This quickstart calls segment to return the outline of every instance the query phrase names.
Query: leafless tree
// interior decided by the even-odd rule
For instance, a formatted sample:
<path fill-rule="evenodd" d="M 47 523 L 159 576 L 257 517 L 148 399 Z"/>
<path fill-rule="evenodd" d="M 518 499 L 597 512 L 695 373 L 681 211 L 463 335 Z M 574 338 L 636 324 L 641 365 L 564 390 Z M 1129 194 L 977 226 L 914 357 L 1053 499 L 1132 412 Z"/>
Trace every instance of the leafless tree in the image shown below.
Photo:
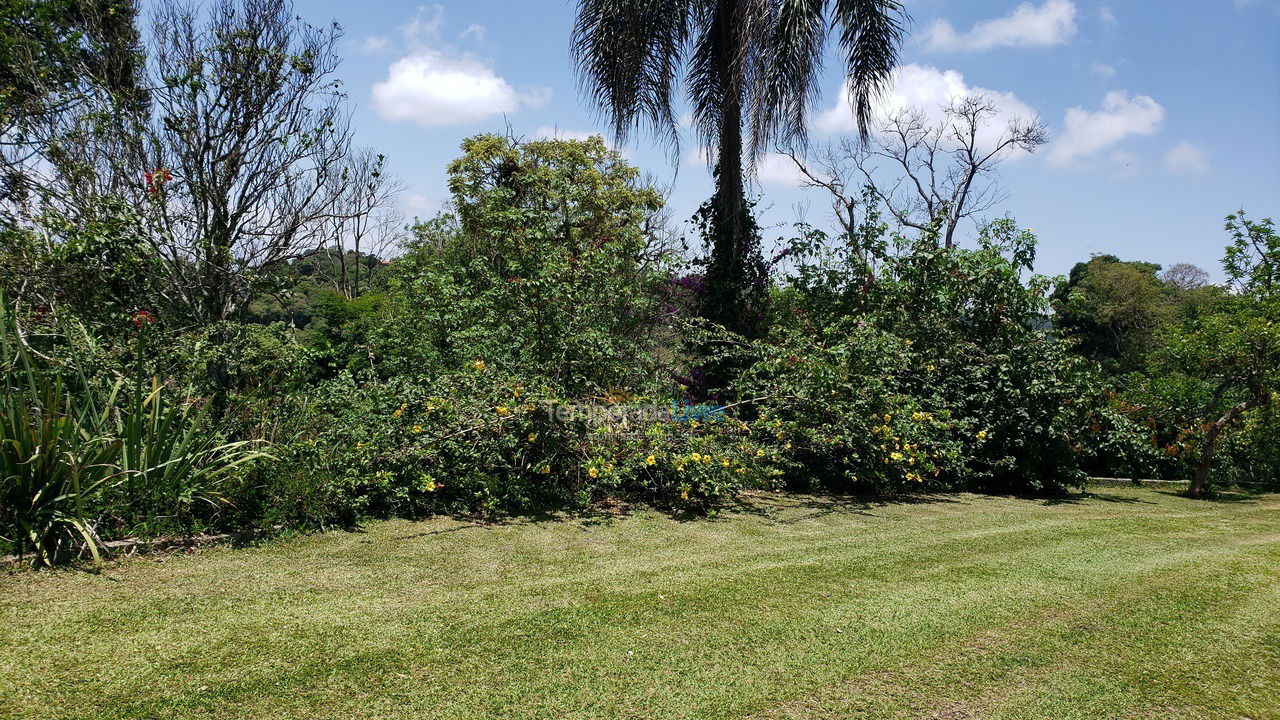
<path fill-rule="evenodd" d="M 257 291 L 257 278 L 277 265 L 329 242 L 335 214 L 352 213 L 351 194 L 359 192 L 342 179 L 363 162 L 352 157 L 349 116 L 340 82 L 334 76 L 340 61 L 334 49 L 342 33 L 337 25 L 314 27 L 295 17 L 290 2 L 277 0 L 217 0 L 207 7 L 184 0 L 156 0 L 142 79 L 146 102 L 119 103 L 118 92 L 88 92 L 46 114 L 45 120 L 6 149 L 5 171 L 25 177 L 22 197 L 6 198 L 9 214 L 34 220 L 50 210 L 72 220 L 97 212 L 103 198 L 122 199 L 142 241 L 150 244 L 161 265 L 163 295 L 167 301 L 197 324 L 214 323 L 234 316 Z M 375 195 L 385 193 L 390 185 L 380 185 Z"/>
<path fill-rule="evenodd" d="M 1192 290 L 1206 286 L 1210 277 L 1208 272 L 1197 266 L 1189 263 L 1176 263 L 1163 272 L 1160 277 L 1165 284 L 1180 290 Z"/>
<path fill-rule="evenodd" d="M 899 224 L 924 232 L 938 232 L 944 247 L 954 247 L 956 229 L 963 221 L 987 211 L 1006 199 L 994 178 L 996 167 L 1017 151 L 1033 152 L 1048 141 L 1048 133 L 1038 118 L 1013 118 L 996 127 L 1001 111 L 994 99 L 981 95 L 963 97 L 942 108 L 941 117 L 933 120 L 923 108 L 905 108 L 879 123 L 866 143 L 857 138 L 846 138 L 819 151 L 812 160 L 790 154 L 809 186 L 824 189 L 831 195 L 836 220 L 847 234 L 854 230 L 863 188 L 868 188 Z"/>
<path fill-rule="evenodd" d="M 154 108 L 144 142 L 145 191 L 158 245 L 181 301 L 198 322 L 214 322 L 231 316 L 254 294 L 253 274 L 323 244 L 326 223 L 333 215 L 343 186 L 333 181 L 349 167 L 350 131 L 340 84 L 334 76 L 339 60 L 334 47 L 342 33 L 336 25 L 317 29 L 294 18 L 290 4 L 276 0 L 219 0 L 208 11 L 206 21 L 179 0 L 163 0 L 155 15 L 152 63 Z"/>
<path fill-rule="evenodd" d="M 370 256 L 386 258 L 403 239 L 404 216 L 394 203 L 404 185 L 385 170 L 385 156 L 366 149 L 351 154 L 339 172 L 332 174 L 329 181 L 335 186 L 328 190 L 334 199 L 333 207 L 322 223 L 324 246 L 333 262 L 321 265 L 321 270 L 336 292 L 350 299 L 360 294 L 362 281 L 367 285 L 372 269 L 367 263 Z"/>

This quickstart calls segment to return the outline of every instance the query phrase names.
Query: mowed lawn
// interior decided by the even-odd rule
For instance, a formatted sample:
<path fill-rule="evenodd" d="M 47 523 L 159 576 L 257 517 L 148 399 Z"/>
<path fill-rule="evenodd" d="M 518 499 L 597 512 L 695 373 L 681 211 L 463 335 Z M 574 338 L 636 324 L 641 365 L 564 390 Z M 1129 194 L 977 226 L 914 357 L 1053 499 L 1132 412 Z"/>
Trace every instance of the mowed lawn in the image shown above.
<path fill-rule="evenodd" d="M 946 718 L 1280 718 L 1280 495 L 1201 503 L 1149 488 L 1108 487 L 1063 503 L 957 494 L 886 504 L 768 495 L 751 496 L 742 507 L 707 520 L 681 521 L 655 512 L 481 526 L 455 519 L 370 524 L 363 532 L 339 532 L 118 564 L 97 575 L 67 571 L 0 576 L 0 717 L 11 718 Z"/>

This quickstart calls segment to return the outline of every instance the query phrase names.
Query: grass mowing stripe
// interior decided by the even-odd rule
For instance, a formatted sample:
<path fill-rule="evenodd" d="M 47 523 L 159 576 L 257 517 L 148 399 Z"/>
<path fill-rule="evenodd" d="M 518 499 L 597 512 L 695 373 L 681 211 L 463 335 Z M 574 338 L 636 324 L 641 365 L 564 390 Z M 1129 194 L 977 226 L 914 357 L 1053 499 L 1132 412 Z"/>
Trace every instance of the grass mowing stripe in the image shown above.
<path fill-rule="evenodd" d="M 1051 631 L 1040 644 L 1025 630 L 1067 610 L 1123 606 L 1134 591 L 1184 574 L 1189 588 L 1231 586 L 1254 570 L 1235 561 L 1270 551 L 1278 531 L 1275 496 L 1261 496 L 1247 503 L 1197 503 L 1159 492 L 1123 488 L 1063 505 L 963 495 L 921 503 L 870 505 L 788 496 L 750 497 L 744 509 L 711 521 L 677 522 L 648 511 L 613 519 L 471 527 L 451 520 L 379 523 L 362 534 L 327 534 L 239 550 L 215 550 L 158 564 L 131 562 L 97 577 L 60 573 L 0 580 L 0 666 L 0 686 L 13 688 L 14 702 L 0 703 L 0 717 L 324 718 L 473 717 L 739 717 L 825 698 L 841 708 L 838 688 L 870 682 L 871 707 L 904 707 L 895 677 L 976 677 L 1002 667 L 985 656 L 967 657 L 966 643 L 1009 638 L 1034 669 L 1056 642 Z M 1153 696 L 1119 695 L 1138 714 Z M 1012 705 L 1012 717 L 1040 717 L 1038 709 Z M 1266 629 L 1241 637 L 1252 646 L 1268 641 Z"/>
<path fill-rule="evenodd" d="M 1175 662 L 1177 651 L 1212 662 L 1214 658 L 1200 655 L 1216 651 L 1256 658 L 1247 666 L 1258 674 L 1240 673 L 1235 678 L 1267 677 L 1263 656 L 1247 654 L 1260 647 L 1268 625 L 1277 623 L 1275 616 L 1264 619 L 1255 611 L 1273 606 L 1278 592 L 1276 557 L 1280 548 L 1253 549 L 1249 557 L 1209 555 L 1192 564 L 1167 567 L 1153 574 L 1135 577 L 1116 588 L 1093 582 L 1081 591 L 1082 598 L 1097 597 L 1096 603 L 1070 602 L 1043 607 L 1036 614 L 937 646 L 928 662 L 910 661 L 853 679 L 760 713 L 758 718 L 1019 718 L 1134 718 L 1134 701 L 1147 700 L 1170 712 L 1169 682 L 1197 677 L 1194 671 Z M 1234 699 L 1246 698 L 1246 710 L 1280 696 L 1262 691 L 1232 694 L 1231 672 L 1223 672 L 1203 685 L 1217 688 L 1218 713 L 1185 717 L 1271 717 L 1228 710 Z M 1176 684 L 1184 703 L 1192 699 L 1186 688 Z M 1144 632 L 1151 623 L 1161 626 L 1163 633 Z M 1280 683 L 1273 665 L 1268 686 Z M 1246 631 L 1233 638 L 1227 630 Z"/>

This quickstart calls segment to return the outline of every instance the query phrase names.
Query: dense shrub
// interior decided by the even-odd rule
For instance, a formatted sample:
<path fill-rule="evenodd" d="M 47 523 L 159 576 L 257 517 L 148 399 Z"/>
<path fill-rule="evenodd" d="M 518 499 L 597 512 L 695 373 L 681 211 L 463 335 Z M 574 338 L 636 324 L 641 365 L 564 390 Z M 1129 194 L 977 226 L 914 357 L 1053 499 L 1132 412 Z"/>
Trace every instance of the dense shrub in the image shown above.
<path fill-rule="evenodd" d="M 88 366 L 73 352 L 59 359 L 30 349 L 8 307 L 0 307 L 0 380 L 5 388 L 0 410 L 0 539 L 13 551 L 30 554 L 46 565 L 83 547 L 97 557 L 101 539 L 131 533 L 191 532 L 214 523 L 223 506 L 240 493 L 239 484 L 249 463 L 264 456 L 247 441 L 227 442 L 192 404 L 157 380 L 145 381 L 140 373 L 107 383 L 87 373 Z M 75 337 L 66 337 L 60 349 L 74 348 Z"/>
<path fill-rule="evenodd" d="M 774 329 L 742 383 L 742 393 L 762 396 L 761 407 L 793 449 L 793 477 L 823 484 L 835 481 L 865 489 L 974 488 L 1023 492 L 1057 492 L 1084 479 L 1085 447 L 1125 442 L 1129 428 L 1099 421 L 1105 410 L 1097 369 L 1071 352 L 1069 344 L 1047 332 L 1047 277 L 1024 278 L 1034 259 L 1035 237 L 1004 219 L 984 227 L 976 249 L 940 248 L 934 238 L 887 237 L 872 215 L 857 236 L 839 245 L 805 227 L 785 252 L 797 266 L 777 297 Z"/>
<path fill-rule="evenodd" d="M 413 228 L 413 239 L 391 263 L 356 257 L 368 271 L 362 293 L 340 293 L 312 283 L 295 295 L 264 295 L 240 318 L 197 325 L 121 305 L 101 314 L 26 309 L 45 351 L 36 357 L 8 330 L 1 530 L 8 548 L 34 549 L 45 557 L 107 537 L 258 525 L 345 526 L 369 517 L 557 510 L 623 497 L 680 512 L 707 512 L 746 489 L 765 488 L 876 493 L 963 490 L 1053 495 L 1091 475 L 1187 477 L 1197 469 L 1213 422 L 1204 408 L 1228 409 L 1274 378 L 1274 343 L 1273 298 L 1201 288 L 1164 294 L 1163 326 L 1124 344 L 1126 375 L 1093 360 L 1077 333 L 1115 292 L 1072 305 L 1072 324 L 1055 326 L 1049 279 L 1031 274 L 1037 239 L 1007 219 L 985 224 L 973 247 L 945 247 L 931 231 L 909 237 L 890 230 L 872 210 L 849 236 L 833 238 L 803 225 L 775 257 L 766 310 L 748 338 L 698 318 L 706 303 L 707 279 L 680 255 L 664 225 L 661 196 L 600 140 L 523 142 L 488 135 L 468 139 L 450 171 L 453 206 Z M 1215 478 L 1222 481 L 1258 480 L 1278 471 L 1273 404 L 1246 405 L 1225 427 Z M 314 254 L 277 268 L 280 283 L 301 282 L 320 257 Z"/>

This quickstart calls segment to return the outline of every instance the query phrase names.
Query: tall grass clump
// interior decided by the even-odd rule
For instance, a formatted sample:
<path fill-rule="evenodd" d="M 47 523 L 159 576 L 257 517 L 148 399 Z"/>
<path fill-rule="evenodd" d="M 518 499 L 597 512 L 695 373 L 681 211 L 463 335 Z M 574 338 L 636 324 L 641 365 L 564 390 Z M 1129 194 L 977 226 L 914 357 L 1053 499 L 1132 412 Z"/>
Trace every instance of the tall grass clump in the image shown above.
<path fill-rule="evenodd" d="M 59 358 L 35 352 L 23 338 L 16 316 L 0 303 L 0 374 L 5 390 L 0 412 L 0 541 L 11 551 L 45 565 L 86 553 L 99 562 L 105 539 L 117 535 L 178 529 L 198 516 L 197 504 L 215 508 L 225 501 L 219 488 L 263 453 L 249 441 L 226 442 L 192 401 L 180 396 L 157 379 L 144 380 L 140 372 L 105 381 L 87 375 L 75 356 Z"/>

